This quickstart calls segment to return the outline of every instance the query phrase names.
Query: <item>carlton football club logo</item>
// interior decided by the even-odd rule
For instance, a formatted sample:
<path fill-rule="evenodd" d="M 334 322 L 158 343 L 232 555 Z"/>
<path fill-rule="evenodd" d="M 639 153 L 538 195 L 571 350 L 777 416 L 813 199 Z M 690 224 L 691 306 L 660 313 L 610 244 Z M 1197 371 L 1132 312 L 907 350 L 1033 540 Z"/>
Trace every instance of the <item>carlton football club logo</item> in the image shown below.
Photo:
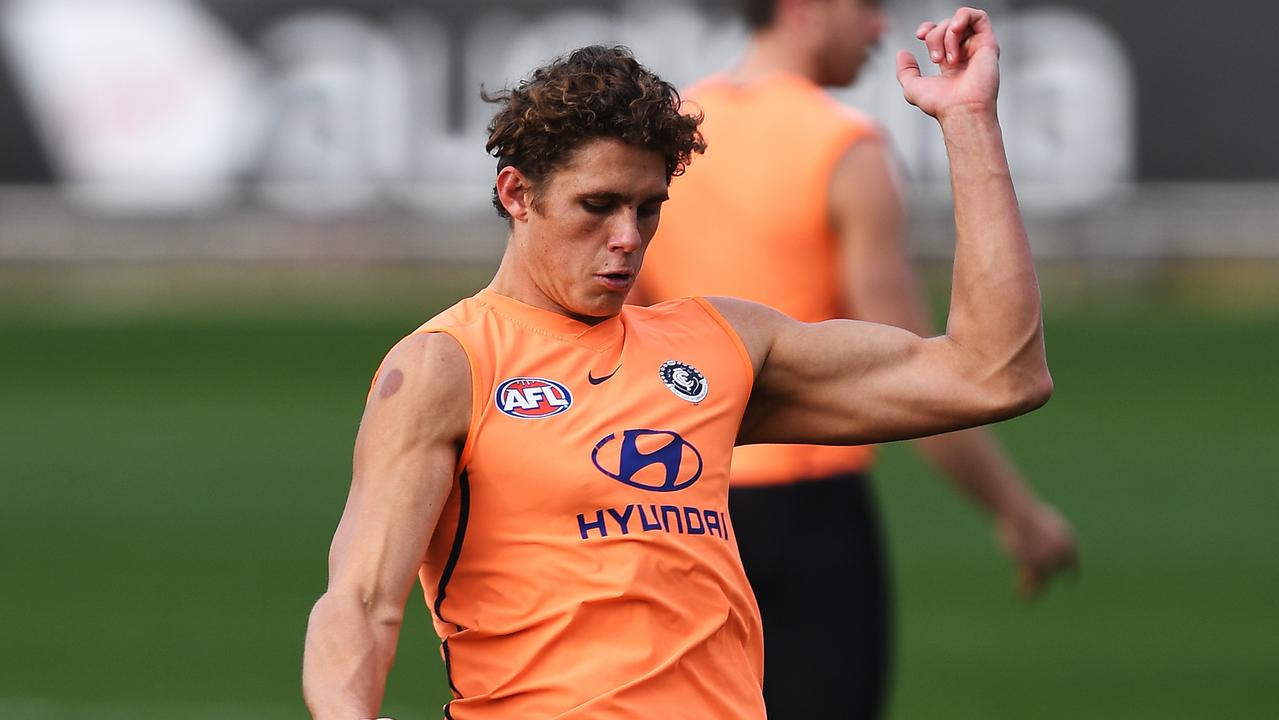
<path fill-rule="evenodd" d="M 495 399 L 497 406 L 504 414 L 521 419 L 540 419 L 564 413 L 572 406 L 572 395 L 565 386 L 557 382 L 543 378 L 525 377 L 517 377 L 502 382 L 496 390 Z"/>
<path fill-rule="evenodd" d="M 660 376 L 664 385 L 680 398 L 695 404 L 699 403 L 706 397 L 708 390 L 708 383 L 704 375 L 694 367 L 686 363 L 674 360 L 664 362 L 660 369 Z"/>

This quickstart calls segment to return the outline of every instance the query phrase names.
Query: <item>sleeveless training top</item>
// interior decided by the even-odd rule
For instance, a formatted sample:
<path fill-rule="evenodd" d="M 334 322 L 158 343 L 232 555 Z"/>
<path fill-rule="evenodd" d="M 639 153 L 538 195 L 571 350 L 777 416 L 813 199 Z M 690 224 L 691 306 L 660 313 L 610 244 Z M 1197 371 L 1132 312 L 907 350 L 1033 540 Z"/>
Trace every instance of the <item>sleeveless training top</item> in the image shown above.
<path fill-rule="evenodd" d="M 740 562 L 727 511 L 728 474 L 732 448 L 753 382 L 753 367 L 737 335 L 706 301 L 692 298 L 645 308 L 626 306 L 620 315 L 593 326 L 484 290 L 426 323 L 418 332 L 446 332 L 460 343 L 469 359 L 472 382 L 472 418 L 456 481 L 420 572 L 454 696 L 444 713 L 455 720 L 565 718 L 604 720 L 667 718 L 764 719 L 762 634 L 758 610 Z"/>
<path fill-rule="evenodd" d="M 779 74 L 748 84 L 735 83 L 723 76 L 714 76 L 691 88 L 685 95 L 705 115 L 701 130 L 708 144 L 705 154 L 691 163 L 685 174 L 673 180 L 658 230 L 645 255 L 638 281 L 648 297 L 656 301 L 687 296 L 732 296 L 767 304 L 801 321 L 814 322 L 850 315 L 853 309 L 844 307 L 837 240 L 832 229 L 828 199 L 831 176 L 850 145 L 877 132 L 872 120 L 835 102 L 821 88 L 798 76 Z M 872 448 L 788 445 L 753 445 L 736 449 L 731 477 L 734 485 L 780 484 L 865 469 L 872 461 Z"/>

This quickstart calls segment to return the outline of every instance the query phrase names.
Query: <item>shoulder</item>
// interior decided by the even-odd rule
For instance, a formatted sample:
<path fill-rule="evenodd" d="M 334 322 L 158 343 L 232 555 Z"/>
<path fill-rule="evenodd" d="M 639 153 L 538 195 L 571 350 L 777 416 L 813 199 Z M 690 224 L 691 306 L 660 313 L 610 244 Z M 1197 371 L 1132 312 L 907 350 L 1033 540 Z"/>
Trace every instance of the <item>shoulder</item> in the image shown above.
<path fill-rule="evenodd" d="M 443 380 L 469 380 L 469 369 L 467 356 L 460 342 L 446 331 L 416 331 L 400 340 L 387 354 L 383 367 L 383 373 L 388 369 L 400 369 Z"/>
<path fill-rule="evenodd" d="M 870 115 L 854 107 L 842 103 L 827 93 L 826 98 L 829 102 L 832 111 L 842 123 L 858 132 L 860 136 L 870 138 L 882 139 L 887 136 L 887 131 L 880 122 Z"/>
<path fill-rule="evenodd" d="M 775 339 L 786 326 L 797 322 L 778 310 L 763 304 L 732 297 L 707 297 L 706 301 L 723 319 L 740 340 L 757 375 L 766 362 Z"/>
<path fill-rule="evenodd" d="M 777 318 L 786 318 L 782 314 L 763 305 L 734 298 L 690 296 L 660 302 L 646 307 L 628 305 L 623 309 L 624 321 L 630 326 L 644 328 L 645 334 L 668 334 L 672 332 L 684 342 L 693 337 L 699 345 L 717 345 L 720 341 L 747 364 L 751 373 L 757 372 L 764 356 L 751 348 L 760 344 L 753 339 L 760 334 L 755 325 L 766 321 L 766 317 L 755 318 L 754 311 L 758 309 Z"/>
<path fill-rule="evenodd" d="M 457 330 L 476 323 L 488 311 L 488 306 L 478 295 L 463 299 L 436 315 L 419 327 L 418 332 L 448 330 Z"/>
<path fill-rule="evenodd" d="M 868 160 L 882 166 L 892 158 L 886 130 L 871 116 L 841 102 L 824 89 L 804 79 L 792 79 L 787 100 L 777 103 L 777 107 L 787 107 L 795 125 L 805 139 L 803 143 L 817 153 L 816 158 L 823 166 L 822 172 L 833 185 L 841 171 L 847 175 L 850 163 L 855 168 Z"/>
<path fill-rule="evenodd" d="M 901 180 L 890 148 L 882 136 L 874 135 L 849 144 L 836 163 L 832 173 L 828 190 L 831 208 L 837 220 L 841 214 L 853 213 L 862 216 L 901 209 Z"/>
<path fill-rule="evenodd" d="M 418 331 L 399 341 L 388 353 L 380 368 L 370 393 L 366 410 L 366 420 L 371 414 L 396 418 L 415 423 L 422 422 L 421 431 L 441 434 L 453 438 L 464 437 L 469 426 L 471 414 L 471 368 L 467 355 L 459 341 L 445 332 Z"/>
<path fill-rule="evenodd" d="M 715 296 L 705 298 L 706 302 L 718 312 L 737 331 L 757 329 L 769 329 L 794 320 L 780 311 L 764 304 L 734 297 Z"/>

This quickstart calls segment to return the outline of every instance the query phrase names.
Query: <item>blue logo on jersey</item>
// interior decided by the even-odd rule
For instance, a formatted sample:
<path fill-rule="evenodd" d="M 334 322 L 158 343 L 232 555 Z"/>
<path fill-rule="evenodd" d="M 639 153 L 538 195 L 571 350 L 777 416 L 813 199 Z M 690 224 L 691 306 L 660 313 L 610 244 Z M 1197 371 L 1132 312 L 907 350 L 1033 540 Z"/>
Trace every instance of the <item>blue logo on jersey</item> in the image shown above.
<path fill-rule="evenodd" d="M 699 479 L 703 469 L 702 459 L 698 450 L 675 432 L 662 430 L 634 429 L 624 431 L 620 443 L 616 446 L 612 445 L 617 438 L 615 432 L 600 440 L 592 451 L 592 461 L 603 474 L 632 487 L 657 492 L 673 492 L 689 487 Z M 606 469 L 606 465 L 617 468 L 616 472 Z M 656 468 L 644 473 L 648 468 Z"/>

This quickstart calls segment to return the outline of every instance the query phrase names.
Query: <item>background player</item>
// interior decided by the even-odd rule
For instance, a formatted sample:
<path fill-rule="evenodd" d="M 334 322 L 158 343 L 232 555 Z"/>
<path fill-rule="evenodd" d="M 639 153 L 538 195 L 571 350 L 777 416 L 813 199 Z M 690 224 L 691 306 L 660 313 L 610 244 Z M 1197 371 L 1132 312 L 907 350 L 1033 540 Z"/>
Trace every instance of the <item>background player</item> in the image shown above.
<path fill-rule="evenodd" d="M 998 49 L 986 14 L 965 8 L 923 35 L 929 50 L 948 52 L 941 77 L 924 78 L 909 52 L 898 56 L 898 75 L 907 100 L 938 119 L 947 141 L 954 183 L 957 237 L 948 334 L 929 339 L 890 326 L 842 320 L 804 324 L 759 304 L 728 298 L 676 301 L 648 309 L 622 307 L 656 225 L 669 180 L 699 145 L 672 89 L 619 51 L 591 47 L 539 70 L 507 98 L 491 129 L 489 148 L 500 158 L 495 198 L 512 225 L 506 255 L 489 288 L 438 316 L 391 351 L 372 391 L 357 441 L 351 492 L 332 546 L 329 588 L 312 611 L 303 673 L 308 703 L 319 717 L 367 717 L 376 713 L 409 590 L 419 573 L 432 609 L 455 697 L 446 717 L 713 717 L 762 718 L 762 648 L 748 585 L 721 520 L 733 442 L 872 443 L 989 423 L 1039 407 L 1052 392 L 1043 349 L 1038 287 L 994 112 L 998 85 Z M 590 521 L 579 508 L 597 503 L 651 503 L 655 493 L 675 493 L 671 510 L 704 523 L 627 526 L 629 513 L 608 511 L 620 528 L 609 535 L 603 509 Z M 684 368 L 683 383 L 666 377 L 671 364 Z M 617 357 L 613 371 L 594 365 Z M 583 404 L 570 416 L 574 392 Z"/>
<path fill-rule="evenodd" d="M 708 152 L 673 183 L 656 240 L 648 251 L 635 300 L 658 301 L 694 295 L 726 295 L 762 302 L 808 322 L 846 316 L 898 326 L 927 337 L 935 332 L 905 248 L 903 202 L 885 134 L 869 118 L 836 103 L 821 87 L 851 85 L 885 30 L 885 14 L 878 0 L 742 0 L 743 12 L 754 33 L 746 53 L 736 68 L 698 83 L 685 94 L 703 116 Z M 766 698 L 775 717 L 879 717 L 887 684 L 890 616 L 879 522 L 867 476 L 873 458 L 870 447 L 756 445 L 737 448 L 734 456 L 731 507 L 743 561 L 759 601 L 766 631 Z M 918 440 L 919 448 L 953 483 L 993 515 L 1000 543 L 1018 566 L 1020 590 L 1033 595 L 1050 574 L 1075 562 L 1073 533 L 1054 509 L 1038 500 L 989 432 L 978 429 Z"/>

